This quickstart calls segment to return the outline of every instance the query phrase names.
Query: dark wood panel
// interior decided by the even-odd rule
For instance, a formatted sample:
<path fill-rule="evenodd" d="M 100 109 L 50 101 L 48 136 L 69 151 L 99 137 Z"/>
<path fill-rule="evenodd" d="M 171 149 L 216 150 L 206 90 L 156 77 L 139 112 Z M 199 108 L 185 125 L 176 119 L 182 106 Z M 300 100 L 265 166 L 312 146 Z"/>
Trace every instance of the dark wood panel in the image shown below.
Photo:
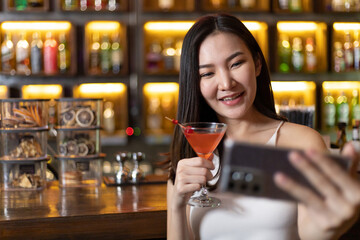
<path fill-rule="evenodd" d="M 54 182 L 41 192 L 2 192 L 0 204 L 0 239 L 152 239 L 166 238 L 166 184 L 143 185 L 118 187 L 78 188 L 60 189 Z"/>

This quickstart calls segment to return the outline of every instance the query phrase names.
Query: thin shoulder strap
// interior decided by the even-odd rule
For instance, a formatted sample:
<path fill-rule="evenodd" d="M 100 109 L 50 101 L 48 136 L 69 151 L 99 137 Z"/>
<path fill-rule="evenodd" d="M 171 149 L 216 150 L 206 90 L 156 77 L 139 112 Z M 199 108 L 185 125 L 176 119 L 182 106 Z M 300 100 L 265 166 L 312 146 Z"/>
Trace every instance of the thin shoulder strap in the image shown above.
<path fill-rule="evenodd" d="M 281 126 L 283 125 L 284 121 L 281 121 L 278 126 L 276 130 L 272 136 L 266 144 L 267 145 L 276 146 L 277 142 L 277 140 L 278 132 Z"/>

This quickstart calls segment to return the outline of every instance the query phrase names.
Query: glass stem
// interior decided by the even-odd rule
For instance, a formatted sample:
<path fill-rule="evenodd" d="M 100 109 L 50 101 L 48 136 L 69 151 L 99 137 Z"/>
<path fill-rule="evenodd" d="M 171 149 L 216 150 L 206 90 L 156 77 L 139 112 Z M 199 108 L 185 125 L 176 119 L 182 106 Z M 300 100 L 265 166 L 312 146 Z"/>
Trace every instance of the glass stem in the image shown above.
<path fill-rule="evenodd" d="M 208 191 L 206 187 L 206 184 L 205 184 L 203 185 L 202 185 L 200 193 L 202 197 L 209 197 L 207 196 L 208 192 Z"/>

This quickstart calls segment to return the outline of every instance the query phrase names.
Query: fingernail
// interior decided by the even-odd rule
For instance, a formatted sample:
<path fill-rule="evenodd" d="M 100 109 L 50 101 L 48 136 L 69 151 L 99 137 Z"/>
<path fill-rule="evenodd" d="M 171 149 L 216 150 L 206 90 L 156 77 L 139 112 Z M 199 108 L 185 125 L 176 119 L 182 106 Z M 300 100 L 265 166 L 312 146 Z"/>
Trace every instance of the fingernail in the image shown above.
<path fill-rule="evenodd" d="M 290 152 L 289 156 L 288 156 L 290 161 L 294 163 L 298 163 L 302 161 L 302 158 L 301 158 L 299 153 L 295 151 L 291 151 L 293 152 Z"/>

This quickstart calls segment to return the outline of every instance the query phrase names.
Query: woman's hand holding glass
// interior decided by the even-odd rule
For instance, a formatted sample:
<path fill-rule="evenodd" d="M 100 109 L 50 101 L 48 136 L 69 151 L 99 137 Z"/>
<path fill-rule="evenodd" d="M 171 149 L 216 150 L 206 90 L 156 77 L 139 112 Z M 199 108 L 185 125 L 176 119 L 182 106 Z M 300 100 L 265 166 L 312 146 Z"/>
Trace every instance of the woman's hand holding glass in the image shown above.
<path fill-rule="evenodd" d="M 173 207 L 178 209 L 186 206 L 190 197 L 191 197 L 194 192 L 200 190 L 201 186 L 213 178 L 213 176 L 210 171 L 214 169 L 214 164 L 210 161 L 203 158 L 197 157 L 191 158 L 183 159 L 178 162 L 176 173 L 175 184 L 173 196 Z"/>
<path fill-rule="evenodd" d="M 333 239 L 334 236 L 339 236 L 351 227 L 358 217 L 360 210 L 360 183 L 357 179 L 357 165 L 359 164 L 360 154 L 356 152 L 354 146 L 350 143 L 345 145 L 342 155 L 351 159 L 351 166 L 348 173 L 345 171 L 332 160 L 322 154 L 312 151 L 306 151 L 306 158 L 295 152 L 291 153 L 289 158 L 294 167 L 303 173 L 316 189 L 320 193 L 318 194 L 311 190 L 300 185 L 282 173 L 275 174 L 275 181 L 279 187 L 288 192 L 302 203 L 299 207 L 304 209 L 299 216 L 299 231 L 301 239 Z"/>

